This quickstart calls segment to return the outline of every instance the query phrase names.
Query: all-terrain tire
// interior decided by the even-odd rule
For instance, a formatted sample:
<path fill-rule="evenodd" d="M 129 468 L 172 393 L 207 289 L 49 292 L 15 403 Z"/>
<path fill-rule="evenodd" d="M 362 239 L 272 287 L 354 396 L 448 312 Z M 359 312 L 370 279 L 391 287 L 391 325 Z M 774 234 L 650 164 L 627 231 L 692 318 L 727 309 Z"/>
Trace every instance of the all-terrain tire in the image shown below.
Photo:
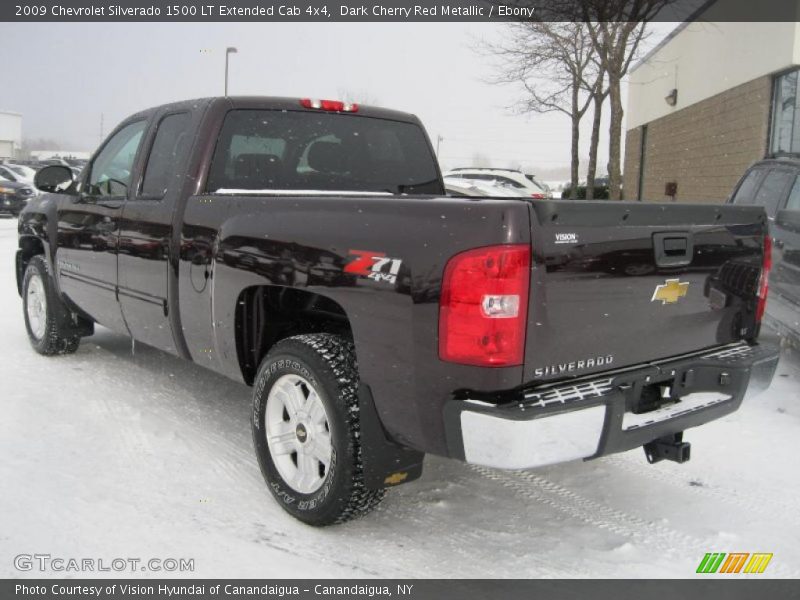
<path fill-rule="evenodd" d="M 22 285 L 23 297 L 23 310 L 26 328 L 30 343 L 37 352 L 46 356 L 75 353 L 80 343 L 80 335 L 70 325 L 70 313 L 54 289 L 47 262 L 41 254 L 31 258 L 26 269 Z"/>
<path fill-rule="evenodd" d="M 261 363 L 254 385 L 252 428 L 255 449 L 262 473 L 270 490 L 280 505 L 293 516 L 309 525 L 322 526 L 340 523 L 362 516 L 376 507 L 386 494 L 384 489 L 373 490 L 365 488 L 360 440 L 359 406 L 357 393 L 359 380 L 353 343 L 333 334 L 307 334 L 284 339 L 276 344 Z M 267 423 L 265 419 L 268 402 L 276 402 L 276 393 L 270 401 L 270 393 L 278 381 L 286 381 L 287 376 L 307 383 L 322 401 L 329 429 L 332 454 L 319 488 L 308 493 L 301 493 L 281 475 L 267 440 Z"/>

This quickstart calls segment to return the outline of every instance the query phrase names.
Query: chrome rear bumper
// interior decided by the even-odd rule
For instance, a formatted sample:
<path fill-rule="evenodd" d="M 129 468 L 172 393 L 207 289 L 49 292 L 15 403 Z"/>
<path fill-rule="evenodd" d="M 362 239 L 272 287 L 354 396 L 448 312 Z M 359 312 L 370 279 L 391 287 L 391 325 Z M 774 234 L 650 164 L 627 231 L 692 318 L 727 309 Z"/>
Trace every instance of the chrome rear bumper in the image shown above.
<path fill-rule="evenodd" d="M 659 438 L 695 427 L 734 412 L 746 396 L 752 397 L 769 387 L 779 358 L 779 345 L 767 343 L 752 346 L 742 343 L 695 355 L 643 365 L 590 379 L 524 390 L 504 402 L 496 404 L 476 397 L 449 401 L 444 405 L 449 454 L 474 464 L 507 469 L 526 469 L 579 459 L 586 459 L 631 449 Z M 667 387 L 679 401 L 647 413 L 635 414 L 627 409 L 649 384 Z"/>

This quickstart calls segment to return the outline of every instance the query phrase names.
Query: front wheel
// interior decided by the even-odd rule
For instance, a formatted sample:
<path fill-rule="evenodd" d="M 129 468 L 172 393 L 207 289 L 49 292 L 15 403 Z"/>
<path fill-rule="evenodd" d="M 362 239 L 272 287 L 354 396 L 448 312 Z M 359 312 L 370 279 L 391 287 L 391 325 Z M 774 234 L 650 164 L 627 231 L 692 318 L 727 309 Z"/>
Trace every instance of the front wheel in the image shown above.
<path fill-rule="evenodd" d="M 360 439 L 357 366 L 352 342 L 331 334 L 311 334 L 288 338 L 276 344 L 261 364 L 254 386 L 254 408 L 252 418 L 254 445 L 263 475 L 273 495 L 285 510 L 305 523 L 321 526 L 344 522 L 370 512 L 383 498 L 385 489 L 367 490 L 364 484 Z"/>
<path fill-rule="evenodd" d="M 68 326 L 68 312 L 53 287 L 46 261 L 42 255 L 32 257 L 26 269 L 23 284 L 23 302 L 25 323 L 30 343 L 37 352 L 44 355 L 67 354 L 74 353 L 79 346 L 80 336 Z"/>

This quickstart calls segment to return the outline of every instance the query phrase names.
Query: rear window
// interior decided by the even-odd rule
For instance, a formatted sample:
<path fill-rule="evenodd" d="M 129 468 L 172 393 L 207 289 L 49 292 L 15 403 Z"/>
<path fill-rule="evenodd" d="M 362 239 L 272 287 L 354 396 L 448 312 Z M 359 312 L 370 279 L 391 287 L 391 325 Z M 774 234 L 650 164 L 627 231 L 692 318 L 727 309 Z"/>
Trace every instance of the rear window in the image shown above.
<path fill-rule="evenodd" d="M 443 194 L 434 159 L 421 128 L 409 123 L 350 115 L 268 110 L 236 110 L 228 113 L 218 140 L 207 183 L 207 192 L 243 191 L 374 192 L 421 194 Z"/>

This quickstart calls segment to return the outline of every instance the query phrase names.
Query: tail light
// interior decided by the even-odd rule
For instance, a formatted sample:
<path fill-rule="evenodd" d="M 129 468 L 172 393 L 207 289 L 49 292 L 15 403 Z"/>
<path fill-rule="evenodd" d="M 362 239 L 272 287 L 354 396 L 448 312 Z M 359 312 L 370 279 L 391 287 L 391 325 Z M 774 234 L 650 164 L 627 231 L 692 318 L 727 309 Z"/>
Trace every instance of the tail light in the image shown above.
<path fill-rule="evenodd" d="M 529 244 L 516 244 L 485 247 L 463 252 L 450 259 L 445 268 L 440 303 L 439 334 L 439 356 L 441 360 L 463 364 L 491 367 L 517 366 L 523 364 L 529 289 L 531 254 Z"/>
<path fill-rule="evenodd" d="M 358 104 L 354 103 L 346 103 L 341 101 L 331 100 L 323 100 L 304 98 L 300 100 L 301 107 L 333 112 L 349 112 L 354 113 L 358 111 Z"/>
<path fill-rule="evenodd" d="M 756 315 L 757 322 L 761 322 L 765 312 L 769 287 L 769 274 L 772 267 L 772 239 L 768 233 L 764 239 L 764 250 L 762 267 L 759 281 L 758 292 L 758 301 Z"/>
<path fill-rule="evenodd" d="M 532 193 L 531 196 L 531 198 L 536 199 L 546 199 L 546 195 L 542 193 Z"/>

